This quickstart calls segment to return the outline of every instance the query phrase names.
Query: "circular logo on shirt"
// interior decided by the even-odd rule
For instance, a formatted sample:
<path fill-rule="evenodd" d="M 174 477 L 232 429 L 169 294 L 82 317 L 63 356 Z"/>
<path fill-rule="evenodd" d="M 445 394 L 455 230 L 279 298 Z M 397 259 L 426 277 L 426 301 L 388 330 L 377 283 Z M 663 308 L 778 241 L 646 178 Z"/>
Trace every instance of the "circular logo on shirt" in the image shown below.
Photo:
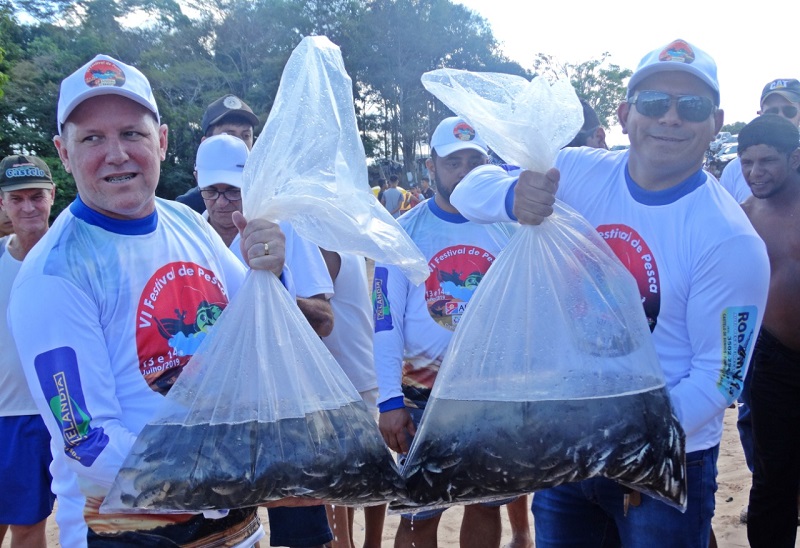
<path fill-rule="evenodd" d="M 429 314 L 441 326 L 451 331 L 455 330 L 468 303 L 481 280 L 488 270 L 495 258 L 492 254 L 479 247 L 468 245 L 458 245 L 443 249 L 433 256 L 428 265 L 430 274 L 425 283 L 425 296 Z"/>
<path fill-rule="evenodd" d="M 220 281 L 213 272 L 194 263 L 175 262 L 161 267 L 148 281 L 139 300 L 136 319 L 136 340 L 140 371 L 151 388 L 159 393 L 166 394 L 183 368 L 228 304 L 226 293 Z"/>
<path fill-rule="evenodd" d="M 85 83 L 90 87 L 110 86 L 121 87 L 125 84 L 126 78 L 122 69 L 115 63 L 105 60 L 98 60 L 91 64 L 87 70 L 84 76 Z"/>
<path fill-rule="evenodd" d="M 599 233 L 636 280 L 642 300 L 644 309 L 651 332 L 655 329 L 660 309 L 660 280 L 656 260 L 648 245 L 638 233 L 630 227 L 622 224 L 615 224 L 611 225 L 602 225 L 597 228 Z"/>

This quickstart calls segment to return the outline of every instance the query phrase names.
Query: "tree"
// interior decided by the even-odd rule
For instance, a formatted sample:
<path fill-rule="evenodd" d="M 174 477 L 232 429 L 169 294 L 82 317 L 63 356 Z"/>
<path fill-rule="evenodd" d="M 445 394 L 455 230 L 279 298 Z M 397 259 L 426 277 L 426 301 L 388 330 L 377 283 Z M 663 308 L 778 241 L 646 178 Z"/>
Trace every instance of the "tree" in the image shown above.
<path fill-rule="evenodd" d="M 363 86 L 359 98 L 365 102 L 364 111 L 382 117 L 383 154 L 392 160 L 402 160 L 406 172 L 416 172 L 416 155 L 418 144 L 426 142 L 435 125 L 447 114 L 446 109 L 425 90 L 419 79 L 423 73 L 443 66 L 476 71 L 506 71 L 524 75 L 524 69 L 501 55 L 487 22 L 475 13 L 448 0 L 372 0 L 367 4 L 357 32 L 358 41 L 353 41 L 354 51 L 348 53 L 349 69 Z"/>
<path fill-rule="evenodd" d="M 7 83 L 9 79 L 8 73 L 10 70 L 10 63 L 6 60 L 7 50 L 17 48 L 12 36 L 18 33 L 18 26 L 12 16 L 12 7 L 9 1 L 2 0 L 0 3 L 0 99 L 4 94 L 3 88 Z"/>
<path fill-rule="evenodd" d="M 51 140 L 57 129 L 55 116 L 60 80 L 100 52 L 139 68 L 151 82 L 163 122 L 169 125 L 169 146 L 157 192 L 160 197 L 173 198 L 193 185 L 192 168 L 201 136 L 200 121 L 207 104 L 228 92 L 244 99 L 264 123 L 272 106 L 286 61 L 304 36 L 325 35 L 341 48 L 345 66 L 352 79 L 357 120 L 368 157 L 403 159 L 405 171 L 416 171 L 415 157 L 440 119 L 450 114 L 446 107 L 425 91 L 420 82 L 421 73 L 443 66 L 479 71 L 506 72 L 529 76 L 524 69 L 501 55 L 486 20 L 449 0 L 15 0 L 0 0 L 0 115 L 0 145 L 5 151 L 32 152 L 47 160 L 60 187 L 57 208 L 75 198 L 72 178 L 61 169 Z M 24 12 L 37 23 L 20 25 L 14 14 Z M 131 26 L 131 15 L 142 22 Z"/>
<path fill-rule="evenodd" d="M 552 56 L 540 53 L 534 61 L 534 68 L 537 74 L 551 80 L 567 78 L 573 86 L 579 98 L 586 100 L 595 110 L 602 125 L 608 128 L 615 124 L 617 107 L 626 98 L 626 86 L 622 81 L 632 75 L 632 71 L 613 64 L 605 64 L 611 54 L 604 52 L 599 59 L 594 59 L 577 64 L 559 62 Z"/>
<path fill-rule="evenodd" d="M 746 124 L 748 123 L 739 121 L 731 124 L 726 124 L 722 126 L 721 131 L 725 131 L 729 132 L 733 135 L 737 135 Z"/>

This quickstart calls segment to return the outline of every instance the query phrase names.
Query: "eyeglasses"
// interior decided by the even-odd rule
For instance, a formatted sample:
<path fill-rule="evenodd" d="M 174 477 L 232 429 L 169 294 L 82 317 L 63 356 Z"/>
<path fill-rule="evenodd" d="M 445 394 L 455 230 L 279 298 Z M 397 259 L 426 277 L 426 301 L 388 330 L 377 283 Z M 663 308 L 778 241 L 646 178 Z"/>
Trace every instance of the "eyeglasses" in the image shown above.
<path fill-rule="evenodd" d="M 224 195 L 227 200 L 231 202 L 242 200 L 241 189 L 233 187 L 227 189 L 221 192 L 213 187 L 209 187 L 200 190 L 202 198 L 210 200 L 216 200 L 220 195 Z"/>
<path fill-rule="evenodd" d="M 762 114 L 777 114 L 782 113 L 783 117 L 790 119 L 795 118 L 798 113 L 798 108 L 794 106 L 785 105 L 780 107 L 772 107 L 767 109 L 762 112 Z"/>
<path fill-rule="evenodd" d="M 679 118 L 691 122 L 701 122 L 707 120 L 716 108 L 710 98 L 696 95 L 684 95 L 674 96 L 660 91 L 641 91 L 636 93 L 629 103 L 634 104 L 639 113 L 650 118 L 659 118 L 666 114 L 674 101 Z"/>

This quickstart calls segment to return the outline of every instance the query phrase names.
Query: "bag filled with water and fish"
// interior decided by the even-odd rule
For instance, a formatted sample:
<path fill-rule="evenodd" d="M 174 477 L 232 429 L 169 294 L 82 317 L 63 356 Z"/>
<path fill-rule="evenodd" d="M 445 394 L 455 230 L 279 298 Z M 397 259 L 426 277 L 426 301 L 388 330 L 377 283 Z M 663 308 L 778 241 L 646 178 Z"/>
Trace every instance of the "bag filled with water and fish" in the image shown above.
<path fill-rule="evenodd" d="M 392 457 L 359 395 L 285 291 L 267 291 L 254 283 L 256 275 L 265 277 L 268 283 L 281 283 L 272 274 L 252 270 L 244 284 L 254 284 L 254 303 L 235 298 L 222 315 L 231 314 L 208 334 L 167 395 L 165 404 L 139 434 L 101 508 L 105 511 L 197 511 L 251 506 L 291 496 L 307 496 L 343 504 L 366 505 L 389 502 L 404 487 Z M 249 343 L 243 348 L 232 348 L 227 342 L 233 336 Z M 274 314 L 285 314 L 286 320 L 276 324 L 262 320 Z"/>
<path fill-rule="evenodd" d="M 401 471 L 406 481 L 408 500 L 391 504 L 390 509 L 420 509 L 493 500 L 602 476 L 686 510 L 685 436 L 672 408 L 635 279 L 589 223 L 567 205 L 557 201 L 554 213 L 538 226 L 522 226 L 494 262 L 474 294 L 449 346 L 419 427 Z M 582 109 L 569 83 L 551 85 L 539 78 L 530 82 L 507 75 L 476 74 L 445 69 L 422 76 L 426 87 L 478 130 L 495 152 L 529 169 L 546 172 L 557 152 L 581 126 Z M 519 133 L 508 128 L 521 121 L 527 132 Z"/>
<path fill-rule="evenodd" d="M 291 296 L 272 273 L 251 270 L 237 294 L 204 337 L 154 416 L 139 433 L 100 509 L 104 512 L 184 512 L 245 507 L 293 496 L 322 499 L 330 503 L 358 506 L 386 503 L 403 493 L 403 482 L 373 418 L 344 372 L 305 319 Z M 428 274 L 424 257 L 368 188 L 365 157 L 355 120 L 351 80 L 345 71 L 339 48 L 324 37 L 306 37 L 288 60 L 270 116 L 245 166 L 243 186 L 245 217 L 289 222 L 301 236 L 329 250 L 361 254 L 398 265 L 419 282 Z"/>

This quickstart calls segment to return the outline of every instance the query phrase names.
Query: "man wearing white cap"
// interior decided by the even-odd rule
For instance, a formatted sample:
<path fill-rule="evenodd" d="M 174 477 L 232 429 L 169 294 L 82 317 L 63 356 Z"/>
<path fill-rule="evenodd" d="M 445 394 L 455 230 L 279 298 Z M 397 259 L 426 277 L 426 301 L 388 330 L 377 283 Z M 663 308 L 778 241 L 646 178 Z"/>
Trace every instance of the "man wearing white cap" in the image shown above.
<path fill-rule="evenodd" d="M 724 411 L 739 395 L 763 315 L 769 281 L 769 264 L 765 247 L 735 200 L 702 169 L 705 151 L 723 123 L 715 63 L 709 55 L 686 41 L 676 40 L 645 55 L 628 83 L 628 95 L 617 111 L 623 131 L 630 136 L 630 151 L 613 153 L 585 148 L 566 148 L 558 154 L 554 168 L 545 173 L 509 173 L 498 167 L 477 168 L 459 186 L 451 199 L 467 217 L 487 222 L 516 219 L 525 224 L 540 224 L 551 212 L 556 196 L 574 208 L 593 224 L 637 280 L 673 408 L 686 434 L 688 503 L 685 513 L 648 496 L 629 492 L 611 480 L 600 477 L 535 493 L 533 509 L 537 548 L 557 546 L 704 547 L 709 543 L 716 487 L 716 467 Z"/>
<path fill-rule="evenodd" d="M 394 266 L 375 263 L 373 298 L 375 326 L 374 350 L 379 392 L 379 426 L 385 442 L 395 453 L 406 454 L 424 410 L 445 352 L 471 296 L 496 256 L 508 242 L 514 229 L 512 224 L 479 225 L 466 220 L 450 202 L 450 195 L 465 175 L 475 168 L 488 162 L 488 148 L 472 127 L 461 118 L 451 117 L 440 122 L 431 138 L 431 158 L 426 162 L 435 183 L 436 195 L 397 220 L 428 259 L 431 273 L 425 283 L 415 286 Z M 510 501 L 506 500 L 497 503 L 469 505 L 465 507 L 460 536 L 462 547 L 489 548 L 500 546 L 500 506 Z M 435 546 L 439 521 L 443 510 L 433 510 L 402 516 L 394 546 Z"/>
<path fill-rule="evenodd" d="M 259 120 L 247 103 L 232 94 L 227 94 L 212 102 L 207 108 L 203 115 L 201 122 L 201 127 L 203 134 L 202 141 L 215 135 L 225 134 L 239 137 L 246 144 L 248 149 L 252 149 L 255 135 L 254 130 L 259 124 Z M 200 194 L 200 188 L 196 186 L 179 196 L 175 200 L 187 205 L 199 213 L 203 213 L 205 209 L 205 204 Z"/>
<path fill-rule="evenodd" d="M 204 302 L 225 308 L 244 280 L 245 268 L 201 218 L 183 206 L 154 197 L 167 147 L 167 125 L 162 125 L 149 82 L 138 69 L 101 54 L 62 81 L 57 115 L 59 135 L 53 139 L 65 169 L 73 175 L 79 194 L 26 258 L 12 290 L 9 319 L 31 393 L 50 433 L 55 490 L 63 468 L 76 475 L 86 502 L 82 514 L 66 527 L 77 532 L 88 527 L 87 541 L 90 546 L 146 545 L 150 546 L 205 545 L 213 539 L 215 546 L 250 546 L 264 534 L 254 509 L 234 509 L 218 520 L 192 514 L 155 515 L 141 514 L 105 516 L 98 509 L 136 438 L 192 354 L 178 353 L 172 345 L 176 323 L 181 334 L 192 328 Z M 242 233 L 242 251 L 250 266 L 282 275 L 285 242 L 278 226 L 265 220 L 246 221 L 239 213 L 234 220 Z"/>
<path fill-rule="evenodd" d="M 242 260 L 239 242 L 239 232 L 232 219 L 234 212 L 242 212 L 242 196 L 241 191 L 244 166 L 249 154 L 249 146 L 239 137 L 223 134 L 204 139 L 198 148 L 195 163 L 198 185 L 206 207 L 203 216 L 220 236 L 225 244 Z M 297 299 L 298 305 L 317 332 L 323 336 L 330 334 L 333 327 L 333 312 L 326 296 L 333 294 L 333 284 L 319 248 L 305 241 L 297 235 L 288 223 L 281 221 L 280 226 L 285 236 L 286 263 L 292 292 L 297 291 L 299 287 L 320 294 L 314 299 Z M 324 507 L 317 506 L 305 508 L 269 508 L 270 545 L 309 548 L 320 547 L 333 538 Z M 323 310 L 315 314 L 308 314 L 309 307 Z M 322 322 L 312 322 L 313 317 L 329 319 Z"/>

